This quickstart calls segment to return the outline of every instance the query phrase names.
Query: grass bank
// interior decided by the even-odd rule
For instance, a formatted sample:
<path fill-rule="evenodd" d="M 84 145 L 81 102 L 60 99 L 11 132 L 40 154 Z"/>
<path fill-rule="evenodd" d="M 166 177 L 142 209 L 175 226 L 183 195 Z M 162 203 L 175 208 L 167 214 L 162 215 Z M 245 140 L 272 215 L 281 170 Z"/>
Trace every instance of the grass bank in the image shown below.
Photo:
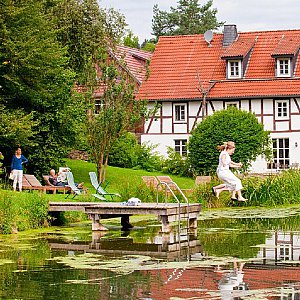
<path fill-rule="evenodd" d="M 257 177 L 247 177 L 242 180 L 244 188 L 243 195 L 250 200 L 245 203 L 234 204 L 230 199 L 230 193 L 226 192 L 222 193 L 219 200 L 213 196 L 211 191 L 211 187 L 220 183 L 214 177 L 210 183 L 202 184 L 196 187 L 194 179 L 171 175 L 169 176 L 183 189 L 193 189 L 193 193 L 189 195 L 190 202 L 194 202 L 202 203 L 204 208 L 221 208 L 231 206 L 259 206 L 272 207 L 281 205 L 300 204 L 300 170 L 287 170 L 278 175 L 263 178 Z M 45 194 L 34 192 L 25 192 L 20 193 L 9 190 L 0 189 L 0 233 L 11 233 L 16 229 L 20 231 L 43 226 L 48 224 L 49 218 L 47 213 L 49 201 L 70 201 L 70 198 L 66 199 L 64 194 Z M 148 172 L 141 170 L 126 169 L 109 166 L 107 170 L 107 179 L 109 183 L 107 191 L 120 193 L 122 198 L 116 198 L 116 201 L 125 201 L 132 197 L 137 197 L 144 202 L 156 202 L 156 191 L 149 189 L 141 179 L 142 176 L 167 175 L 159 172 Z M 75 197 L 75 201 L 98 201 L 91 194 L 95 192 L 90 182 L 88 172 L 97 170 L 95 164 L 89 162 L 67 159 L 66 166 L 70 167 L 74 175 L 75 181 L 80 182 L 84 182 L 89 194 L 82 196 Z M 82 213 L 76 212 L 69 212 L 64 214 L 64 221 L 74 222 L 79 221 L 86 220 L 86 216 Z M 164 196 L 162 192 L 159 196 L 161 201 L 163 201 Z"/>
<path fill-rule="evenodd" d="M 48 200 L 45 194 L 39 193 L 22 193 L 3 190 L 0 190 L 0 233 L 12 233 L 16 231 L 21 231 L 29 229 L 42 227 L 48 224 Z"/>

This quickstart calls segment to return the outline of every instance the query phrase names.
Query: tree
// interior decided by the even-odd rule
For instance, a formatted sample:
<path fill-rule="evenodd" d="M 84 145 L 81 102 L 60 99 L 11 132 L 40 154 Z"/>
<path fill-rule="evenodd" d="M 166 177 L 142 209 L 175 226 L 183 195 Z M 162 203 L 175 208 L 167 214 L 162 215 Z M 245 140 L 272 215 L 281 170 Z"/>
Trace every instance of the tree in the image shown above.
<path fill-rule="evenodd" d="M 48 1 L 32 0 L 25 0 L 15 1 L 3 0 L 4 4 L 0 6 L 0 100 L 0 104 L 4 105 L 6 109 L 14 114 L 16 118 L 21 115 L 24 120 L 23 125 L 35 125 L 25 133 L 30 136 L 29 131 L 35 132 L 34 143 L 27 146 L 26 153 L 30 161 L 28 165 L 29 171 L 38 173 L 48 172 L 49 166 L 56 166 L 60 164 L 68 148 L 74 141 L 76 134 L 73 129 L 73 115 L 76 114 L 77 107 L 73 101 L 72 94 L 74 83 L 74 73 L 68 66 L 68 60 L 65 50 L 57 40 L 57 33 L 54 29 L 53 17 L 47 9 Z M 15 143 L 19 143 L 15 137 L 11 141 Z M 26 115 L 30 116 L 25 123 Z M 11 143 L 11 147 L 18 146 Z M 30 123 L 31 117 L 34 123 Z"/>
<path fill-rule="evenodd" d="M 153 52 L 154 52 L 154 51 L 156 47 L 156 43 L 155 39 L 149 39 L 151 40 L 145 39 L 141 46 L 141 49 L 146 51 Z"/>
<path fill-rule="evenodd" d="M 139 49 L 140 48 L 139 44 L 139 40 L 137 36 L 134 36 L 132 31 L 129 31 L 127 35 L 124 37 L 123 42 L 124 46 L 131 47 L 131 48 L 135 48 Z"/>
<path fill-rule="evenodd" d="M 104 10 L 100 8 L 96 0 L 61 0 L 52 9 L 57 30 L 58 39 L 64 47 L 67 47 L 67 52 L 69 59 L 69 65 L 76 73 L 76 79 L 78 84 L 82 84 L 88 86 L 93 86 L 95 75 L 95 65 L 97 58 L 99 48 L 103 47 L 108 44 L 112 47 L 116 44 L 120 42 L 125 33 L 125 17 L 121 14 L 113 9 Z"/>
<path fill-rule="evenodd" d="M 162 11 L 158 8 L 158 5 L 154 5 L 153 12 L 152 28 L 153 34 L 158 41 L 159 36 L 172 35 L 177 35 L 198 34 L 203 33 L 208 30 L 217 29 L 225 23 L 223 22 L 218 22 L 216 15 L 218 10 L 212 7 L 214 1 L 210 0 L 204 5 L 200 5 L 199 0 L 179 0 L 177 7 L 171 7 L 170 12 Z"/>
<path fill-rule="evenodd" d="M 22 110 L 18 110 L 10 111 L 6 109 L 3 105 L 0 105 L 0 141 L 1 149 L 4 153 L 11 154 L 15 150 L 16 146 L 21 145 L 24 149 L 35 145 L 35 141 L 34 141 L 36 133 L 34 130 L 38 123 L 39 122 L 33 121 L 33 113 L 27 114 Z M 11 155 L 5 157 L 5 165 L 8 165 L 10 163 Z"/>
<path fill-rule="evenodd" d="M 250 163 L 256 159 L 258 155 L 264 155 L 269 158 L 271 153 L 270 148 L 270 141 L 269 132 L 264 130 L 263 126 L 257 119 L 253 113 L 239 110 L 233 107 L 226 110 L 219 111 L 204 119 L 192 132 L 188 145 L 189 157 L 191 164 L 191 166 L 197 174 L 204 175 L 215 173 L 218 163 L 218 159 L 219 153 L 216 147 L 226 141 L 234 141 L 236 145 L 236 151 L 233 160 L 240 161 L 244 164 L 244 168 L 247 169 L 250 165 Z"/>
<path fill-rule="evenodd" d="M 109 154 L 114 144 L 119 137 L 127 131 L 132 129 L 140 120 L 146 109 L 145 101 L 136 101 L 134 98 L 134 88 L 124 70 L 120 66 L 120 62 L 112 59 L 111 50 L 107 51 L 103 49 L 99 55 L 98 60 L 98 64 L 101 71 L 101 76 L 99 80 L 103 89 L 103 95 L 101 99 L 101 110 L 96 114 L 91 112 L 87 117 L 87 133 L 88 143 L 91 149 L 91 153 L 97 166 L 98 177 L 100 182 L 104 182 L 106 175 L 106 169 L 108 162 Z"/>

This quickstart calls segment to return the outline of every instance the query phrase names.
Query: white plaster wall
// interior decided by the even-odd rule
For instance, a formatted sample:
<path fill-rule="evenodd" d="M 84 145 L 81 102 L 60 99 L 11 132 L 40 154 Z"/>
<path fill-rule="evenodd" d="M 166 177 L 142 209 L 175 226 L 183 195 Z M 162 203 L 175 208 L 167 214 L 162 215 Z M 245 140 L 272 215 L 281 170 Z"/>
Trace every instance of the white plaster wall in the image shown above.
<path fill-rule="evenodd" d="M 153 122 L 149 134 L 142 135 L 141 140 L 144 141 L 149 141 L 153 144 L 159 144 L 156 150 L 160 152 L 165 156 L 167 152 L 167 146 L 174 147 L 174 139 L 188 139 L 189 135 L 186 132 L 187 128 L 187 124 L 174 123 L 174 128 L 175 134 L 172 134 L 172 125 L 173 121 L 170 117 L 169 119 L 163 119 L 163 135 L 160 134 L 160 118 Z M 271 133 L 271 138 L 290 138 L 290 164 L 298 163 L 300 164 L 300 132 L 281 132 Z M 259 157 L 252 164 L 250 171 L 257 173 L 264 173 L 271 172 L 271 170 L 267 169 L 267 163 L 264 158 Z M 191 130 L 201 101 L 196 101 L 189 104 L 189 115 L 194 117 L 189 117 L 189 130 Z M 171 101 L 162 103 L 163 116 L 172 116 L 172 111 L 173 107 Z M 264 114 L 273 114 L 273 100 L 264 100 Z M 273 131 L 273 116 L 264 116 L 264 126 L 266 130 Z M 252 111 L 258 114 L 261 114 L 261 101 L 255 99 L 251 101 Z M 292 130 L 300 130 L 300 116 L 291 116 L 292 124 Z M 286 122 L 276 122 L 276 131 L 284 131 L 289 130 L 289 124 L 287 120 Z M 224 109 L 222 101 L 214 101 L 213 106 L 216 111 Z M 249 102 L 248 100 L 242 100 L 242 109 L 248 110 L 247 109 Z M 293 112 L 298 112 L 298 109 L 294 103 L 294 101 L 291 101 Z M 148 128 L 149 120 L 145 124 L 145 130 Z M 213 113 L 208 104 L 209 110 L 209 116 Z M 198 119 L 197 123 L 201 123 L 201 119 Z M 262 118 L 258 117 L 258 121 L 260 122 Z M 153 107 L 150 102 L 150 107 Z M 295 145 L 297 142 L 297 148 Z"/>
<path fill-rule="evenodd" d="M 188 108 L 189 106 L 189 116 L 192 117 L 196 117 L 197 113 L 198 113 L 199 107 L 201 103 L 200 101 L 194 101 L 196 102 L 192 101 L 194 102 L 190 102 Z M 201 112 L 200 113 L 201 115 Z"/>
<path fill-rule="evenodd" d="M 186 133 L 187 131 L 187 124 L 185 123 L 186 124 L 178 123 L 174 123 L 174 132 L 175 134 L 182 133 Z"/>
<path fill-rule="evenodd" d="M 162 108 L 163 116 L 172 116 L 172 103 L 170 102 L 163 102 L 162 104 Z"/>
<path fill-rule="evenodd" d="M 285 131 L 289 130 L 289 122 L 288 120 L 286 121 L 276 122 L 275 125 L 276 131 Z"/>
<path fill-rule="evenodd" d="M 172 133 L 172 122 L 173 122 L 172 118 L 167 118 L 169 119 L 163 119 L 163 132 L 166 133 Z"/>
<path fill-rule="evenodd" d="M 252 101 L 251 99 L 251 104 L 252 112 L 254 112 L 256 114 L 261 114 L 261 103 L 260 99 L 253 99 Z"/>
<path fill-rule="evenodd" d="M 264 129 L 270 131 L 274 130 L 273 129 L 273 116 L 264 116 Z M 261 120 L 261 118 L 259 118 L 259 123 Z"/>
<path fill-rule="evenodd" d="M 263 99 L 264 104 L 263 109 L 264 109 L 263 113 L 266 114 L 273 114 L 273 100 L 271 99 Z"/>
<path fill-rule="evenodd" d="M 293 115 L 289 116 L 291 117 L 292 130 L 300 130 L 300 116 L 298 115 Z"/>
<path fill-rule="evenodd" d="M 271 171 L 267 169 L 267 163 L 265 159 L 261 156 L 259 156 L 255 161 L 251 163 L 251 167 L 249 168 L 249 172 L 254 173 L 266 173 Z"/>
<path fill-rule="evenodd" d="M 290 145 L 289 150 L 290 148 L 290 164 L 297 163 L 299 163 L 300 165 L 300 134 L 297 132 L 293 132 L 295 133 L 272 133 L 271 136 L 273 138 L 289 138 Z M 296 148 L 296 144 L 297 142 L 297 146 Z"/>
<path fill-rule="evenodd" d="M 150 128 L 149 133 L 160 133 L 160 119 L 158 118 L 156 119 L 154 119 L 152 123 Z M 146 131 L 148 127 L 148 125 L 150 120 L 149 120 L 146 125 L 145 128 Z"/>
<path fill-rule="evenodd" d="M 223 102 L 221 101 L 213 101 L 213 103 L 212 103 L 215 110 L 216 111 L 218 111 L 223 109 Z M 211 110 L 211 115 L 213 113 Z"/>
<path fill-rule="evenodd" d="M 249 100 L 247 99 L 243 100 L 241 102 L 241 110 L 248 111 L 249 111 Z"/>

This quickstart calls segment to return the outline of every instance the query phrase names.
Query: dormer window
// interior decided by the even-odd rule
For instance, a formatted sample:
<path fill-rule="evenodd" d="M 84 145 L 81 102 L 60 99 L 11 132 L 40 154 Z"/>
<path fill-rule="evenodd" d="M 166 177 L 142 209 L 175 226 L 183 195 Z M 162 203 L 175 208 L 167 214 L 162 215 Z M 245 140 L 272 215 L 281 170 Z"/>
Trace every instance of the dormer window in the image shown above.
<path fill-rule="evenodd" d="M 227 73 L 228 79 L 232 79 L 241 78 L 242 76 L 242 67 L 241 60 L 228 60 L 227 65 Z"/>
<path fill-rule="evenodd" d="M 290 58 L 277 58 L 277 77 L 291 77 L 291 62 Z"/>

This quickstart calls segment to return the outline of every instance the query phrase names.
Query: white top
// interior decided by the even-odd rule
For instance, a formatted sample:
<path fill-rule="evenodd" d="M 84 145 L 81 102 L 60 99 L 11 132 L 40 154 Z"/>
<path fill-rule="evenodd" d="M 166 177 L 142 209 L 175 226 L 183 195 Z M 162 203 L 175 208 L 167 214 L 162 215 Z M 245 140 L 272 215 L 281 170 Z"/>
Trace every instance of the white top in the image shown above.
<path fill-rule="evenodd" d="M 217 170 L 217 172 L 227 170 L 229 170 L 229 166 L 231 162 L 231 160 L 230 156 L 227 151 L 226 152 L 225 150 L 221 152 L 219 158 L 219 164 Z M 224 164 L 223 166 L 222 157 L 224 154 L 225 155 L 225 159 Z"/>

